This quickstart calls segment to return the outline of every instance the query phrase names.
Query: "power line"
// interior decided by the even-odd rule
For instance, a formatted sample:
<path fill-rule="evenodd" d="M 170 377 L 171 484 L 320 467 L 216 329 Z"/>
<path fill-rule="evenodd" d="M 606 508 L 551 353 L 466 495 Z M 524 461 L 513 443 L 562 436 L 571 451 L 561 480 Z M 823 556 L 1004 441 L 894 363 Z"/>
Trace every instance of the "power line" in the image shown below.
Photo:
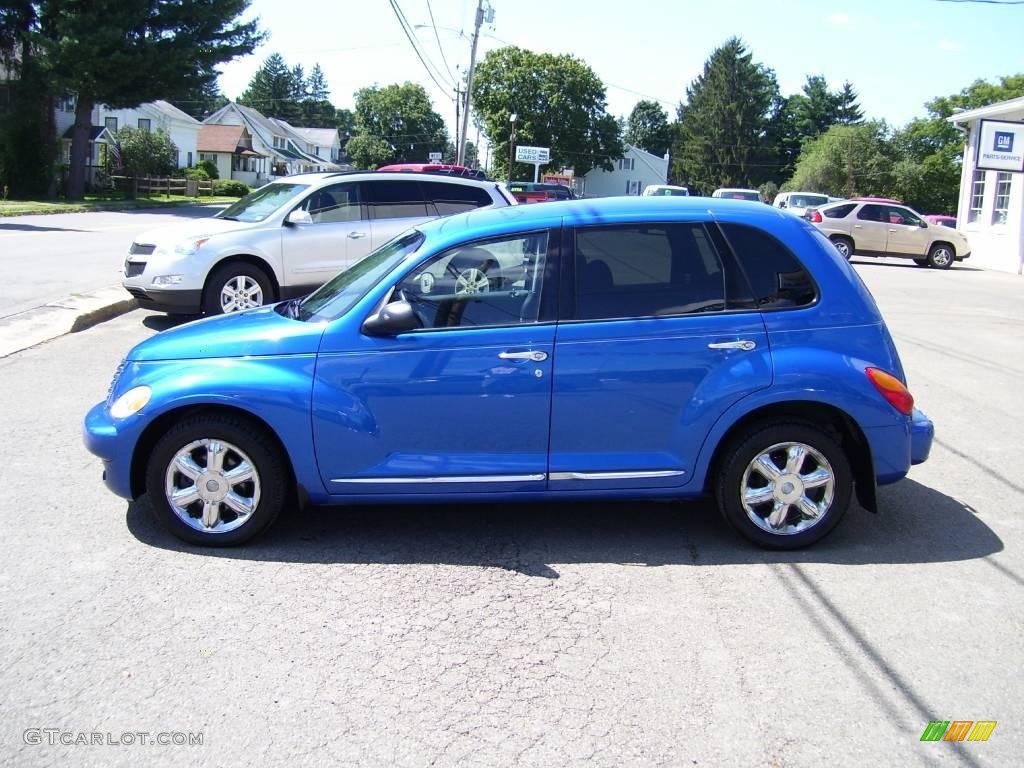
<path fill-rule="evenodd" d="M 430 78 L 446 97 L 452 99 L 447 94 L 450 89 L 454 88 L 454 84 L 450 83 L 444 86 L 437 78 L 442 77 L 439 72 L 436 77 L 434 71 L 428 63 L 427 59 L 420 49 L 411 28 L 396 0 L 388 0 L 398 20 L 402 30 L 427 73 Z"/>
<path fill-rule="evenodd" d="M 451 69 L 447 63 L 444 51 L 440 41 L 438 31 L 433 14 L 430 0 L 426 0 L 428 12 L 440 55 L 441 55 L 442 61 L 448 74 L 451 79 L 457 82 L 457 78 L 452 73 Z"/>

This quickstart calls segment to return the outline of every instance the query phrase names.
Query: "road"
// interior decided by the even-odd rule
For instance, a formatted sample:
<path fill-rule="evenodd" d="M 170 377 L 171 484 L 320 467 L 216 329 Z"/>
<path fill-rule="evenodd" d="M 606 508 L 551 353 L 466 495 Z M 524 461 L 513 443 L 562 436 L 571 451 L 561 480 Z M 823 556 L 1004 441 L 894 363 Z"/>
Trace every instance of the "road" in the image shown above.
<path fill-rule="evenodd" d="M 145 230 L 215 214 L 224 205 L 204 205 L 162 209 L 24 216 L 0 218 L 0 285 L 4 286 L 0 320 L 69 295 L 106 287 L 120 282 L 122 265 L 133 237 Z"/>
<path fill-rule="evenodd" d="M 5 435 L 0 512 L 6 543 L 0 577 L 0 764 L 68 765 L 695 766 L 1013 765 L 1024 751 L 1024 547 L 1020 393 L 1024 388 L 1024 314 L 1019 277 L 959 267 L 945 273 L 887 261 L 858 265 L 889 320 L 919 404 L 938 424 L 933 455 L 903 482 L 882 489 L 879 516 L 854 507 L 833 535 L 810 550 L 777 554 L 754 549 L 735 536 L 706 504 L 609 504 L 352 508 L 294 512 L 251 547 L 209 552 L 182 545 L 154 526 L 145 502 L 127 504 L 104 491 L 96 461 L 80 445 L 80 419 L 103 396 L 115 366 L 128 347 L 168 323 L 141 311 L 0 360 L 0 405 Z M 125 732 L 201 732 L 202 746 L 92 745 L 26 743 L 26 728 L 122 740 Z M 987 743 L 920 742 L 929 720 L 996 720 Z"/>

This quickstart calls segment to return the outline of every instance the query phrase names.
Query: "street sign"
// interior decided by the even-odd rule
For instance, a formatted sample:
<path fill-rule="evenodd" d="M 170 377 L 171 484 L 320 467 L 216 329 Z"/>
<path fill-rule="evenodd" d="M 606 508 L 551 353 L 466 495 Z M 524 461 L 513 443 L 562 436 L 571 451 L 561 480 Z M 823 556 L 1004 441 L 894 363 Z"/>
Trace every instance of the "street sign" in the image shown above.
<path fill-rule="evenodd" d="M 428 157 L 429 161 L 433 163 L 439 163 L 442 159 L 442 152 L 429 152 Z"/>
<path fill-rule="evenodd" d="M 540 164 L 547 164 L 550 160 L 550 149 L 545 147 L 517 146 L 515 158 L 517 162 Z"/>

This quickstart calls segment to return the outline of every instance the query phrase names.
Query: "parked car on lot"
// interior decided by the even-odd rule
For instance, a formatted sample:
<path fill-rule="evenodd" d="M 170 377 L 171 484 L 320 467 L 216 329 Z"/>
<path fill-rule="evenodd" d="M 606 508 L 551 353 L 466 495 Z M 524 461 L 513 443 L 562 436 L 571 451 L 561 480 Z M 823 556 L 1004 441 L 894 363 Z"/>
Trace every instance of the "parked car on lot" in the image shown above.
<path fill-rule="evenodd" d="M 147 232 L 135 238 L 125 262 L 123 285 L 143 307 L 174 313 L 211 315 L 237 311 L 312 292 L 342 269 L 352 265 L 405 229 L 433 218 L 483 207 L 515 205 L 515 201 L 499 184 L 452 177 L 413 176 L 401 173 L 307 173 L 278 180 L 249 194 L 215 216 Z"/>
<path fill-rule="evenodd" d="M 712 195 L 713 198 L 744 200 L 756 202 L 764 202 L 763 198 L 758 190 L 746 189 L 721 188 L 715 190 Z"/>
<path fill-rule="evenodd" d="M 953 229 L 956 229 L 957 225 L 957 221 L 956 217 L 947 215 L 936 215 L 925 215 L 924 217 L 929 223 Z"/>
<path fill-rule="evenodd" d="M 642 191 L 642 196 L 680 196 L 684 197 L 690 195 L 688 188 L 684 186 L 666 185 L 649 185 Z"/>
<path fill-rule="evenodd" d="M 803 192 L 780 192 L 775 198 L 773 202 L 774 207 L 786 210 L 795 215 L 805 218 L 810 217 L 809 209 L 814 209 L 829 203 L 831 198 L 823 194 Z"/>
<path fill-rule="evenodd" d="M 507 188 L 519 204 L 526 204 L 575 199 L 576 196 L 572 188 L 562 184 L 510 181 Z"/>
<path fill-rule="evenodd" d="M 884 202 L 850 200 L 821 207 L 813 212 L 810 221 L 828 237 L 843 256 L 848 259 L 854 255 L 911 258 L 918 265 L 944 269 L 970 256 L 970 246 L 965 236 L 958 231 L 927 222 L 922 216 L 906 206 Z"/>
<path fill-rule="evenodd" d="M 191 323 L 151 337 L 131 349 L 114 376 L 107 398 L 85 416 L 85 445 L 103 460 L 105 482 L 117 494 L 130 499 L 148 493 L 156 517 L 176 536 L 199 545 L 232 545 L 248 540 L 297 504 L 689 498 L 710 494 L 729 523 L 760 546 L 789 549 L 812 543 L 835 528 L 855 491 L 862 506 L 877 510 L 876 485 L 895 482 L 928 456 L 934 427 L 915 407 L 896 348 L 874 301 L 852 268 L 817 230 L 798 218 L 743 202 L 625 197 L 476 211 L 425 223 L 394 238 L 305 298 Z M 502 280 L 460 283 L 449 265 L 463 258 L 501 271 Z"/>

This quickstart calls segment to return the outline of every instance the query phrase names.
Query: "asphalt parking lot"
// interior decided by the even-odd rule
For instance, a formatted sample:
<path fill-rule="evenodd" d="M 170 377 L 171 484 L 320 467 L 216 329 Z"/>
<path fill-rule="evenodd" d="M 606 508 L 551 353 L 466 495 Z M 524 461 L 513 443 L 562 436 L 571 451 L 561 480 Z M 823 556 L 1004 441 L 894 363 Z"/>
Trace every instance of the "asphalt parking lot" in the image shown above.
<path fill-rule="evenodd" d="M 787 554 L 758 551 L 730 532 L 707 503 L 353 508 L 292 513 L 249 548 L 210 552 L 183 545 L 154 526 L 145 502 L 128 504 L 105 491 L 98 463 L 81 445 L 80 424 L 87 407 L 103 397 L 115 366 L 129 346 L 168 324 L 160 316 L 139 311 L 0 360 L 3 431 L 0 514 L 7 546 L 0 567 L 0 762 L 12 765 L 136 765 L 624 766 L 1012 765 L 1024 750 L 1024 555 L 1021 394 L 1024 389 L 1023 278 L 959 266 L 944 273 L 893 260 L 857 262 L 893 330 L 917 402 L 937 423 L 932 458 L 899 484 L 882 488 L 879 516 L 854 507 L 834 534 L 812 549 Z M 920 742 L 930 720 L 998 721 L 988 742 Z M 146 744 L 162 733 L 202 734 L 202 745 Z"/>

